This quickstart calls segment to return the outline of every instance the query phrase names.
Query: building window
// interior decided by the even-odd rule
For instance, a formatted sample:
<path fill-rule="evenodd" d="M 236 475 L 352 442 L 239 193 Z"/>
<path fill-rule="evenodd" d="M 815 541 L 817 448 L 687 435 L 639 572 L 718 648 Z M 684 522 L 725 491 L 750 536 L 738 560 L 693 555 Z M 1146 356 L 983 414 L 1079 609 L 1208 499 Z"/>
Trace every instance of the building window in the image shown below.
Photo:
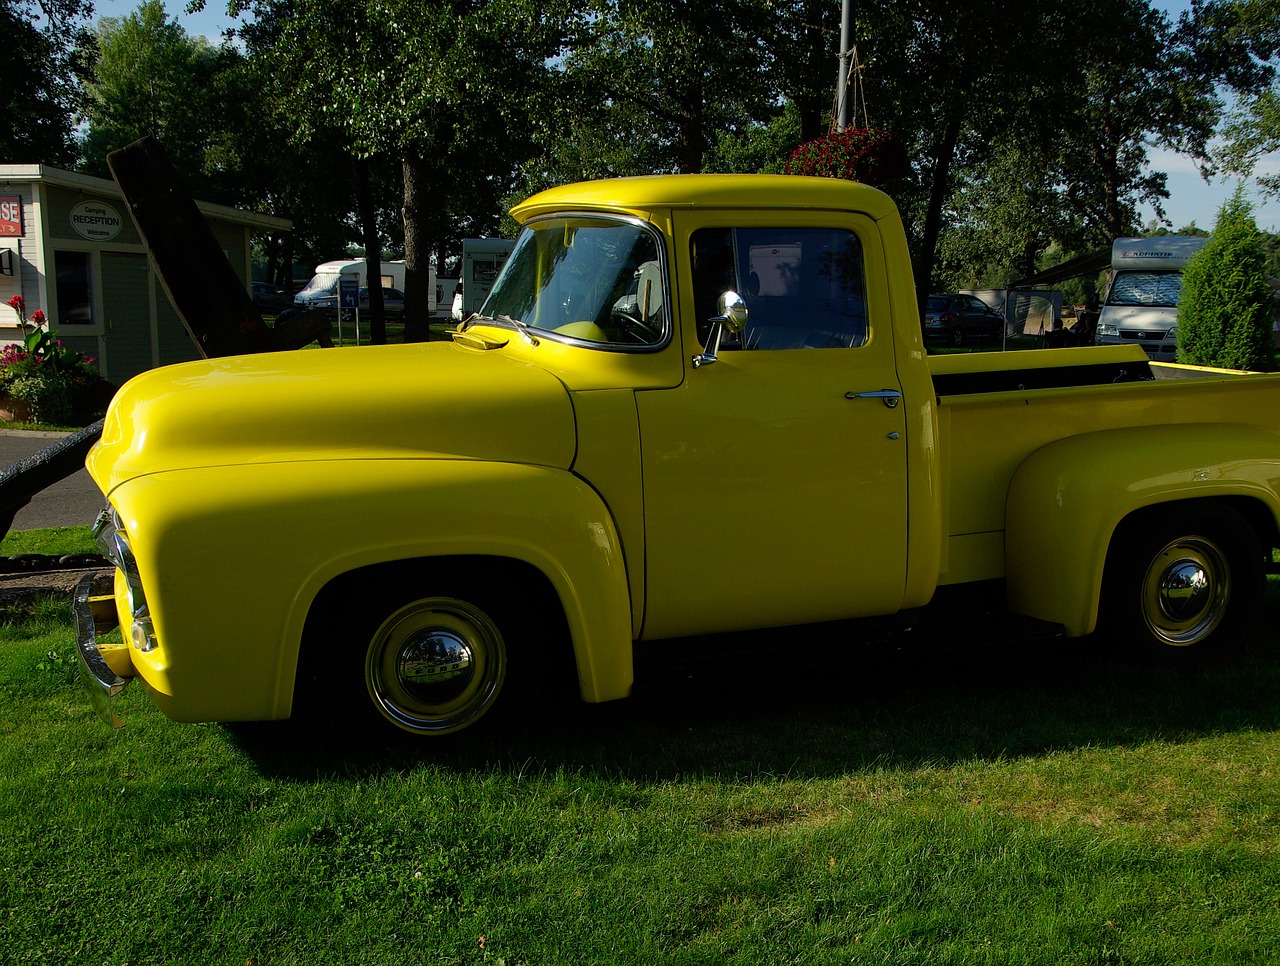
<path fill-rule="evenodd" d="M 56 296 L 58 308 L 58 326 L 75 325 L 93 325 L 92 282 L 92 257 L 90 252 L 70 251 L 56 251 L 54 255 L 56 278 Z"/>

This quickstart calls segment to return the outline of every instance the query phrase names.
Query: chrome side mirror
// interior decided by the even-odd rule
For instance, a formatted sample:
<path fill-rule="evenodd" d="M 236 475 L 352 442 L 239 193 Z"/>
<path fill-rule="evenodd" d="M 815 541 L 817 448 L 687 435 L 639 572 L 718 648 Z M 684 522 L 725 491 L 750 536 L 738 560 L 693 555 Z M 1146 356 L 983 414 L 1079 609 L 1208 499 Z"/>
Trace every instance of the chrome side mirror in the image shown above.
<path fill-rule="evenodd" d="M 720 342 L 725 329 L 734 334 L 740 334 L 744 329 L 748 320 L 748 310 L 745 302 L 739 294 L 731 290 L 725 292 L 719 297 L 717 305 L 717 315 L 709 320 L 711 326 L 705 350 L 691 359 L 693 367 L 698 368 L 717 361 Z"/>

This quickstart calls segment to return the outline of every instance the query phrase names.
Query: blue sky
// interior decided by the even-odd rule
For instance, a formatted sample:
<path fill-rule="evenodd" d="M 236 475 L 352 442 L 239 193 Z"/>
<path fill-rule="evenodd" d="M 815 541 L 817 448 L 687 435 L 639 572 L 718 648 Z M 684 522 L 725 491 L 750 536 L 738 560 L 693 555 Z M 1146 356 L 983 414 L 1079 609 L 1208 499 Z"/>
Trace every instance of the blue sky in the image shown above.
<path fill-rule="evenodd" d="M 1234 192 L 1235 180 L 1218 179 L 1205 183 L 1190 158 L 1170 152 L 1152 149 L 1149 153 L 1151 168 L 1167 174 L 1170 197 L 1164 207 L 1173 228 L 1180 228 L 1193 221 L 1203 228 L 1211 228 L 1221 205 Z M 232 21 L 226 14 L 225 0 L 207 0 L 206 9 L 197 15 L 184 13 L 185 3 L 166 3 L 167 10 L 189 34 L 206 36 L 215 43 Z M 1246 184 L 1246 191 L 1255 203 L 1255 216 L 1260 227 L 1271 230 L 1280 230 L 1280 201 L 1263 201 L 1251 184 Z M 95 0 L 97 17 L 123 17 L 137 9 L 141 0 Z M 1189 7 L 1189 0 L 1155 0 L 1153 5 L 1174 18 Z M 1265 165 L 1269 173 L 1280 171 L 1280 158 L 1271 158 Z M 1143 213 L 1145 219 L 1152 217 L 1152 212 L 1146 209 Z"/>

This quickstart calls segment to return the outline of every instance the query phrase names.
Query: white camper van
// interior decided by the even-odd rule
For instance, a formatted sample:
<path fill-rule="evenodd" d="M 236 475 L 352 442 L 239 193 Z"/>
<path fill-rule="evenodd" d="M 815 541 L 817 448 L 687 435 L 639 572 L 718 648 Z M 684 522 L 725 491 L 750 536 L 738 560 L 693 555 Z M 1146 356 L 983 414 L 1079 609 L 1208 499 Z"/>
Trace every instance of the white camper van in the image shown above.
<path fill-rule="evenodd" d="M 369 286 L 365 278 L 365 260 L 336 260 L 317 265 L 312 279 L 294 297 L 295 305 L 300 308 L 337 306 L 338 279 L 345 276 L 358 278 L 361 290 Z M 380 263 L 379 269 L 382 288 L 403 291 L 405 280 L 405 262 L 401 260 Z M 436 295 L 436 270 L 430 266 L 427 292 Z M 435 308 L 434 300 L 430 307 Z"/>
<path fill-rule="evenodd" d="M 514 244 L 512 240 L 497 238 L 463 239 L 462 247 L 461 277 L 452 304 L 451 317 L 458 322 L 479 310 L 511 252 Z"/>
<path fill-rule="evenodd" d="M 1204 237 L 1171 235 L 1146 238 L 1119 238 L 1114 241 L 1108 292 L 1097 321 L 1097 344 L 1114 344 L 1139 343 L 1152 360 L 1167 362 L 1176 360 L 1176 324 L 1182 284 L 1182 270 L 1191 256 L 1202 248 L 1208 239 Z"/>

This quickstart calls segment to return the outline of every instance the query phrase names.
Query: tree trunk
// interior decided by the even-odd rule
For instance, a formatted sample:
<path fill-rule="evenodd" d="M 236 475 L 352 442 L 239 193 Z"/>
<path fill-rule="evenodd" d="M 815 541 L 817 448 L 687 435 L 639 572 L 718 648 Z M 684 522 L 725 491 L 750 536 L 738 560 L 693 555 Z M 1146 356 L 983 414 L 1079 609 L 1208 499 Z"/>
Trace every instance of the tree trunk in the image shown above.
<path fill-rule="evenodd" d="M 679 110 L 677 159 L 679 173 L 701 173 L 703 156 L 706 143 L 706 137 L 704 129 L 703 90 L 701 82 L 694 81 L 683 91 Z"/>
<path fill-rule="evenodd" d="M 356 158 L 353 162 L 356 195 L 366 262 L 364 286 L 368 289 L 370 343 L 377 345 L 386 344 L 386 330 L 381 277 L 381 245 L 377 230 L 377 213 L 372 191 L 370 168 L 368 160 Z"/>
<path fill-rule="evenodd" d="M 273 233 L 266 236 L 264 247 L 266 260 L 264 281 L 270 284 L 278 284 L 278 268 L 279 264 L 278 255 L 281 244 L 281 237 Z"/>
<path fill-rule="evenodd" d="M 293 263 L 294 261 L 294 231 L 285 232 L 281 240 L 281 248 L 279 274 L 277 283 L 282 285 L 290 296 L 295 294 Z"/>
<path fill-rule="evenodd" d="M 403 189 L 402 211 L 406 259 L 404 321 L 406 342 L 424 342 L 430 338 L 429 317 L 434 293 L 429 292 L 430 239 L 421 205 L 421 197 L 429 182 L 429 175 L 422 160 L 415 158 L 402 161 Z"/>
<path fill-rule="evenodd" d="M 804 40 L 805 60 L 810 66 L 809 70 L 812 80 L 803 88 L 810 96 L 794 98 L 800 117 L 800 144 L 807 143 L 826 134 L 828 126 L 824 119 L 831 106 L 828 88 L 814 82 L 820 76 L 825 78 L 829 76 L 826 69 L 830 62 L 830 52 L 828 48 L 828 38 L 823 32 L 825 2 L 821 0 L 805 0 L 802 27 Z"/>
<path fill-rule="evenodd" d="M 961 131 L 963 112 L 955 109 L 953 114 L 947 119 L 945 128 L 935 151 L 931 189 L 919 251 L 919 262 L 916 273 L 917 301 L 922 313 L 932 286 L 932 274 L 936 258 L 936 249 L 941 227 L 941 214 L 944 203 L 949 193 L 949 172 Z"/>

